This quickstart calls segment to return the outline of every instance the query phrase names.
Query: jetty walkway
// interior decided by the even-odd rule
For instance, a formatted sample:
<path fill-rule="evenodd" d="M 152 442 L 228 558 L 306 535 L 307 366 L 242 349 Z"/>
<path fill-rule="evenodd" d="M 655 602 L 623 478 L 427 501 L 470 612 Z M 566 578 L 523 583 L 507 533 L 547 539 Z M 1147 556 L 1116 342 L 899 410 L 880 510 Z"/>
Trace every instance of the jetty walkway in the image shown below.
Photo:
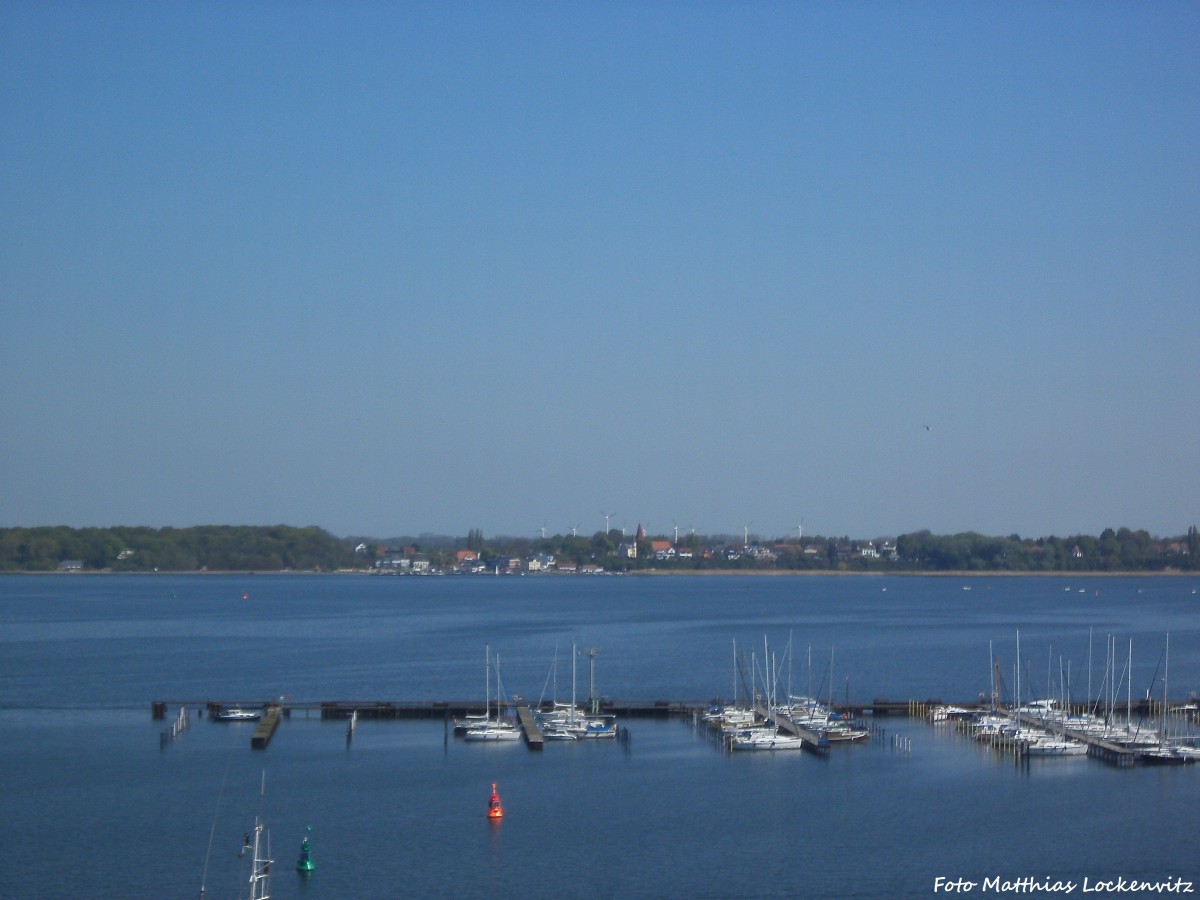
<path fill-rule="evenodd" d="M 349 700 L 293 701 L 285 698 L 259 699 L 180 699 L 156 700 L 151 705 L 153 719 L 165 719 L 169 707 L 203 708 L 212 717 L 222 708 L 266 709 L 277 706 L 285 719 L 297 714 L 307 717 L 315 714 L 322 718 L 350 718 L 356 711 L 359 718 L 400 719 L 429 719 L 484 713 L 485 705 L 482 700 L 399 701 L 393 700 Z M 605 698 L 595 702 L 594 713 L 634 718 L 657 717 L 689 717 L 695 712 L 703 713 L 711 707 L 725 702 L 719 698 L 708 700 L 614 700 Z M 912 716 L 916 707 L 924 708 L 944 702 L 936 699 L 918 701 L 878 699 L 866 704 L 833 705 L 834 711 L 857 718 L 868 716 Z M 974 704 L 958 704 L 967 708 L 979 708 Z M 516 703 L 517 708 L 524 704 L 535 709 L 536 704 Z"/>
<path fill-rule="evenodd" d="M 154 720 L 166 719 L 168 708 L 194 709 L 214 720 L 223 708 L 262 709 L 262 715 L 251 738 L 251 748 L 265 749 L 282 721 L 296 716 L 355 721 L 362 719 L 450 719 L 485 713 L 487 707 L 482 700 L 347 700 L 293 701 L 283 697 L 266 700 L 229 699 L 215 700 L 155 700 L 150 707 Z M 677 718 L 699 720 L 712 706 L 721 705 L 722 700 L 614 700 L 605 698 L 588 702 L 590 713 L 621 718 Z M 1019 725 L 1040 728 L 1087 745 L 1087 756 L 1121 767 L 1132 766 L 1139 760 L 1139 750 L 1045 721 L 1030 715 L 1008 712 L 1004 715 Z M 903 700 L 875 699 L 869 703 L 834 705 L 832 710 L 847 718 L 876 720 L 889 717 L 924 718 L 932 708 L 945 705 L 942 700 Z M 761 705 L 757 706 L 759 717 L 804 740 L 806 749 L 824 751 L 829 744 L 821 735 L 796 724 L 786 717 L 772 715 Z M 537 705 L 521 702 L 513 705 L 526 745 L 532 750 L 542 750 L 545 738 L 534 716 Z M 1021 760 L 1028 755 L 1028 741 L 1000 734 L 990 741 Z M 952 704 L 963 712 L 959 728 L 974 713 L 987 711 L 979 702 Z"/>
<path fill-rule="evenodd" d="M 485 702 L 477 700 L 414 701 L 364 700 L 291 701 L 286 698 L 248 700 L 227 698 L 219 700 L 156 700 L 151 704 L 152 718 L 165 720 L 168 708 L 195 709 L 214 720 L 222 709 L 232 708 L 264 710 L 251 739 L 252 749 L 266 749 L 282 718 L 297 716 L 356 721 L 362 719 L 450 719 L 485 713 Z M 627 718 L 697 718 L 721 700 L 671 700 L 665 699 L 616 701 L 606 698 L 587 704 L 594 714 Z M 857 717 L 870 716 L 915 715 L 914 710 L 934 701 L 905 701 L 875 700 L 871 704 L 834 708 L 839 712 Z M 534 716 L 535 705 L 523 703 L 514 706 L 525 742 L 531 750 L 543 750 L 544 736 Z M 761 717 L 804 739 L 810 750 L 825 750 L 826 743 L 820 736 L 782 717 L 772 717 L 760 706 Z"/>

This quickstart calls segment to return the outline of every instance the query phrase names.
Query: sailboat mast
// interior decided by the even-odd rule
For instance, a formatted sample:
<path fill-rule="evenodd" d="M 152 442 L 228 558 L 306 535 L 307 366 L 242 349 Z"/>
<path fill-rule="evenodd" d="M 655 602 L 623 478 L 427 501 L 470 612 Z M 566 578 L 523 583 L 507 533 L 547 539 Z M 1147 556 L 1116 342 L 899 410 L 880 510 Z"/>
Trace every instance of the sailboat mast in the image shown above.
<path fill-rule="evenodd" d="M 785 693 L 783 698 L 786 705 L 790 707 L 792 703 L 792 631 L 789 627 L 787 647 L 784 648 L 783 655 L 787 657 L 787 693 Z"/>
<path fill-rule="evenodd" d="M 1127 720 L 1126 725 L 1128 726 L 1132 719 L 1131 712 L 1132 707 L 1131 703 L 1132 667 L 1132 637 L 1130 637 L 1129 642 L 1128 667 L 1127 686 Z"/>
<path fill-rule="evenodd" d="M 1093 632 L 1093 628 L 1089 626 L 1088 666 L 1088 673 L 1087 704 L 1089 713 L 1095 713 L 1091 691 L 1092 687 L 1092 669 L 1093 665 L 1092 658 Z"/>
<path fill-rule="evenodd" d="M 495 667 L 497 672 L 497 703 L 496 707 L 497 711 L 497 721 L 499 722 L 501 715 L 502 687 L 500 668 L 500 656 L 497 652 Z"/>
<path fill-rule="evenodd" d="M 251 872 L 249 880 L 250 900 L 268 900 L 269 896 L 270 857 L 269 840 L 266 849 L 266 855 L 262 857 L 263 821 L 263 813 L 262 808 L 265 801 L 265 769 L 261 775 L 259 812 L 255 820 L 253 851 L 251 866 Z"/>
<path fill-rule="evenodd" d="M 1166 636 L 1164 656 L 1164 678 L 1163 697 L 1160 734 L 1160 739 L 1165 741 L 1167 736 L 1167 724 L 1166 724 L 1168 704 L 1169 657 L 1169 631 Z"/>
<path fill-rule="evenodd" d="M 810 641 L 807 647 L 807 683 L 806 698 L 811 700 L 812 696 L 812 646 Z"/>
<path fill-rule="evenodd" d="M 763 659 L 764 673 L 764 690 L 766 697 L 766 706 L 769 713 L 772 701 L 771 674 L 772 662 L 769 653 L 767 635 L 764 633 L 764 655 Z"/>
<path fill-rule="evenodd" d="M 834 703 L 834 646 L 831 644 L 830 663 L 830 668 L 829 677 L 830 681 L 829 694 L 829 708 L 832 710 Z"/>
<path fill-rule="evenodd" d="M 737 657 L 736 638 L 733 638 L 733 692 L 732 694 L 734 707 L 737 708 L 738 698 Z"/>
<path fill-rule="evenodd" d="M 1015 708 L 1019 718 L 1020 708 L 1020 653 L 1019 628 L 1016 631 L 1016 664 L 1015 687 Z"/>
<path fill-rule="evenodd" d="M 1109 721 L 1116 721 L 1117 712 L 1116 708 L 1115 691 L 1115 686 L 1117 678 L 1117 639 L 1116 635 L 1109 635 Z"/>
<path fill-rule="evenodd" d="M 989 695 L 990 711 L 995 713 L 996 687 L 993 653 L 993 642 L 989 639 Z"/>
<path fill-rule="evenodd" d="M 1047 680 L 1045 685 L 1046 697 L 1048 699 L 1052 697 L 1051 679 L 1052 673 L 1053 651 L 1051 643 L 1048 656 L 1047 673 Z"/>

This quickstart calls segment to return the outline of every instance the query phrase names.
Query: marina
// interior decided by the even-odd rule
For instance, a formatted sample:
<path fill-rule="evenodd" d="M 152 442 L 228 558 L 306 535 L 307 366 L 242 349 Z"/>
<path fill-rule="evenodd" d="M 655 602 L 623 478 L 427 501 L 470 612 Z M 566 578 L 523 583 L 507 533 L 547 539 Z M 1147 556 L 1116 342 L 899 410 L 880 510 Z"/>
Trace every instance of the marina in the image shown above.
<path fill-rule="evenodd" d="M 1163 579 L 1104 580 L 1083 596 L 1050 579 L 996 580 L 965 595 L 954 581 L 860 579 L 597 579 L 575 587 L 561 580 L 258 578 L 250 591 L 233 575 L 205 578 L 11 579 L 0 607 L 0 752 L 10 813 L 0 831 L 13 863 L 0 874 L 0 896 L 37 896 L 51 880 L 72 896 L 92 896 L 98 879 L 128 891 L 195 897 L 212 832 L 207 896 L 245 896 L 251 852 L 236 856 L 259 815 L 259 777 L 268 774 L 263 820 L 271 830 L 271 897 L 313 900 L 343 896 L 437 895 L 452 872 L 457 895 L 586 897 L 588 884 L 527 880 L 531 858 L 585 858 L 609 894 L 630 897 L 928 897 L 935 876 L 1016 878 L 1030 871 L 1075 879 L 1200 877 L 1186 848 L 1200 794 L 1200 769 L 1190 765 L 1106 761 L 1100 753 L 1130 717 L 1134 733 L 1184 741 L 1195 726 L 1191 693 L 1200 683 L 1200 634 L 1189 584 Z M 1109 721 L 1085 755 L 1037 755 L 1003 732 L 979 739 L 966 722 L 993 712 L 989 641 L 1003 660 L 995 707 L 1014 710 L 1015 628 L 1020 626 L 1022 667 L 1020 729 L 1061 709 L 1079 730 L 1086 713 Z M 728 734 L 705 717 L 720 710 L 749 729 L 775 718 L 869 733 L 820 748 L 731 750 Z M 495 668 L 484 682 L 477 671 L 487 645 L 503 654 L 501 706 L 523 732 L 518 740 L 473 743 L 454 737 L 454 719 L 497 714 Z M 275 731 L 263 749 L 249 747 L 260 721 L 215 720 L 221 707 L 263 711 L 278 707 Z M 615 737 L 586 740 L 564 727 L 574 718 L 612 717 Z M 806 650 L 761 666 L 764 633 L 773 647 L 813 645 L 811 684 Z M 311 824 L 317 867 L 306 875 L 295 870 L 297 849 Z M 828 863 L 818 868 L 779 865 L 799 847 Z M 494 782 L 503 801 L 503 819 L 490 824 L 483 811 Z M 731 637 L 760 658 L 731 671 Z M 79 865 L 64 868 L 44 847 L 71 845 Z M 1166 722 L 1159 659 L 1170 631 Z M 751 887 L 714 872 L 769 874 Z M 542 751 L 528 752 L 529 719 L 542 731 Z M 580 647 L 574 699 L 567 651 Z M 1114 672 L 1106 633 L 1122 647 Z M 596 648 L 596 685 L 591 688 L 588 648 Z M 1133 688 L 1123 676 L 1133 638 Z M 1097 626 L 1089 684 L 1089 626 Z M 559 679 L 546 677 L 557 644 Z M 1054 645 L 1054 678 L 1047 679 L 1048 644 Z M 762 669 L 775 674 L 769 699 Z"/>
<path fill-rule="evenodd" d="M 1169 709 L 1169 725 L 1145 716 L 1163 713 L 1164 706 L 1150 702 L 1132 708 L 1141 717 L 1122 724 L 1099 719 L 1099 727 L 1084 728 L 1088 714 L 1082 708 L 1052 716 L 1053 704 L 1020 710 L 993 709 L 977 704 L 878 700 L 868 706 L 827 708 L 809 700 L 807 717 L 758 704 L 751 708 L 683 700 L 603 701 L 594 716 L 578 711 L 579 724 L 566 730 L 567 741 L 599 736 L 617 737 L 622 732 L 615 722 L 625 719 L 675 719 L 691 723 L 730 749 L 801 749 L 822 754 L 838 743 L 854 743 L 906 720 L 919 719 L 934 725 L 952 722 L 956 730 L 1017 759 L 1084 755 L 1122 768 L 1136 764 L 1192 763 L 1200 760 L 1200 734 L 1193 704 L 1182 703 Z M 564 739 L 560 728 L 563 704 L 523 705 L 512 708 L 512 724 L 497 727 L 498 720 L 484 719 L 484 703 L 477 701 L 339 701 L 277 703 L 240 701 L 237 707 L 266 709 L 249 742 L 253 749 L 265 749 L 282 721 L 293 717 L 346 720 L 350 732 L 360 720 L 441 720 L 459 737 L 484 741 L 524 741 L 529 750 L 542 751 L 546 742 Z M 188 721 L 190 708 L 216 722 L 222 720 L 211 711 L 228 707 L 225 701 L 153 701 L 152 718 L 163 719 L 169 709 L 177 709 L 176 723 Z M 1168 743 L 1154 738 L 1168 729 L 1176 737 Z M 613 724 L 594 725 L 590 736 L 588 722 Z M 817 716 L 825 725 L 813 726 Z"/>
<path fill-rule="evenodd" d="M 727 751 L 799 751 L 822 754 L 835 745 L 861 742 L 883 729 L 876 722 L 894 715 L 920 716 L 935 724 L 953 721 L 961 732 L 1018 760 L 1088 756 L 1116 766 L 1186 764 L 1200 761 L 1200 735 L 1194 702 L 1171 705 L 1168 698 L 1169 638 L 1163 646 L 1161 699 L 1156 703 L 1149 689 L 1135 706 L 1132 688 L 1132 639 L 1125 667 L 1118 677 L 1116 644 L 1112 636 L 1106 636 L 1104 673 L 1100 694 L 1082 706 L 1066 703 L 1066 679 L 1060 674 L 1063 701 L 1047 698 L 1021 702 L 1020 632 L 1015 633 L 1014 694 L 1010 697 L 1000 665 L 989 643 L 990 684 L 987 702 L 947 704 L 937 701 L 875 699 L 871 704 L 839 707 L 833 700 L 792 694 L 794 643 L 791 634 L 781 655 L 772 651 L 764 635 L 761 658 L 756 649 L 748 658 L 733 640 L 732 699 L 701 702 L 681 700 L 615 701 L 598 694 L 596 680 L 597 647 L 588 648 L 589 682 L 585 707 L 578 706 L 576 662 L 581 654 L 574 641 L 571 646 L 571 702 L 557 702 L 557 646 L 541 699 L 533 704 L 507 696 L 501 680 L 500 655 L 485 645 L 484 701 L 285 701 L 152 701 L 152 718 L 163 719 L 169 706 L 179 707 L 175 724 L 159 738 L 164 749 L 188 723 L 190 707 L 215 722 L 258 721 L 250 742 L 252 749 L 266 749 L 283 718 L 299 713 L 327 719 L 347 719 L 348 746 L 360 717 L 376 719 L 442 718 L 445 728 L 468 743 L 507 743 L 521 741 L 532 751 L 542 751 L 546 743 L 629 737 L 618 720 L 637 717 L 684 718 L 716 740 Z M 810 644 L 804 657 L 809 692 L 813 681 L 813 652 Z M 1120 688 L 1125 688 L 1124 719 L 1118 717 Z M 1051 649 L 1045 685 L 1052 685 L 1053 653 Z M 834 653 L 830 650 L 827 676 L 832 685 Z M 551 700 L 543 699 L 551 681 L 555 684 Z"/>

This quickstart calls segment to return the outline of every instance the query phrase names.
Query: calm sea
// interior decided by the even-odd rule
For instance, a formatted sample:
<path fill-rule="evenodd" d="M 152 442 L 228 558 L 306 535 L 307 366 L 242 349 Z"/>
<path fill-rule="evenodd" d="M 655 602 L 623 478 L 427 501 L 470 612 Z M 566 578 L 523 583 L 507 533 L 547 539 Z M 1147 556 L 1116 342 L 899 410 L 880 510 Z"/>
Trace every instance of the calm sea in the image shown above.
<path fill-rule="evenodd" d="M 1200 685 L 1200 578 L 944 578 L 696 577 L 392 578 L 258 576 L 0 577 L 0 836 L 0 897 L 199 897 L 245 897 L 247 870 L 237 851 L 260 808 L 271 832 L 274 898 L 505 897 L 927 897 L 942 878 L 1001 882 L 988 895 L 1057 896 L 1020 880 L 1074 882 L 1074 896 L 1115 879 L 1200 882 L 1195 836 L 1200 799 L 1200 766 L 1119 770 L 1089 759 L 1035 760 L 1021 767 L 943 727 L 900 718 L 880 720 L 881 738 L 819 757 L 804 753 L 727 755 L 681 721 L 630 720 L 628 743 L 550 744 L 538 755 L 522 745 L 472 746 L 450 737 L 441 721 L 362 721 L 349 744 L 344 723 L 292 715 L 264 752 L 248 749 L 253 725 L 198 720 L 163 747 L 150 702 L 234 698 L 415 700 L 483 697 L 485 645 L 500 656 L 505 691 L 531 698 L 570 698 L 571 646 L 595 649 L 596 691 L 612 698 L 705 700 L 733 693 L 733 646 L 761 655 L 765 638 L 793 691 L 860 701 L 873 698 L 971 700 L 989 689 L 989 653 L 1011 686 L 1019 629 L 1023 692 L 1104 696 L 1106 646 L 1113 635 L 1120 678 L 1132 643 L 1132 693 L 1161 692 L 1169 633 L 1169 695 L 1181 700 Z M 305 881 L 293 869 L 308 825 L 318 870 Z M 493 825 L 483 815 L 492 783 L 498 783 L 506 818 Z M 588 690 L 587 657 L 578 658 L 578 693 Z M 1086 896 L 1166 896 L 1112 888 Z"/>

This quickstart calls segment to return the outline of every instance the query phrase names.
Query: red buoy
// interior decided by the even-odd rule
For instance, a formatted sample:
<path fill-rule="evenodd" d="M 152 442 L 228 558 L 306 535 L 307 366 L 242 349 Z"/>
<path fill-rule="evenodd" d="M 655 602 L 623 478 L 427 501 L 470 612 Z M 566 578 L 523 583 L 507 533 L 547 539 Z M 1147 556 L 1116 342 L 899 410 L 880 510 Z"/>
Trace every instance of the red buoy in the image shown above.
<path fill-rule="evenodd" d="M 503 816 L 503 812 L 500 799 L 498 795 L 495 782 L 493 783 L 491 796 L 489 802 L 487 816 L 491 819 L 498 819 Z"/>

